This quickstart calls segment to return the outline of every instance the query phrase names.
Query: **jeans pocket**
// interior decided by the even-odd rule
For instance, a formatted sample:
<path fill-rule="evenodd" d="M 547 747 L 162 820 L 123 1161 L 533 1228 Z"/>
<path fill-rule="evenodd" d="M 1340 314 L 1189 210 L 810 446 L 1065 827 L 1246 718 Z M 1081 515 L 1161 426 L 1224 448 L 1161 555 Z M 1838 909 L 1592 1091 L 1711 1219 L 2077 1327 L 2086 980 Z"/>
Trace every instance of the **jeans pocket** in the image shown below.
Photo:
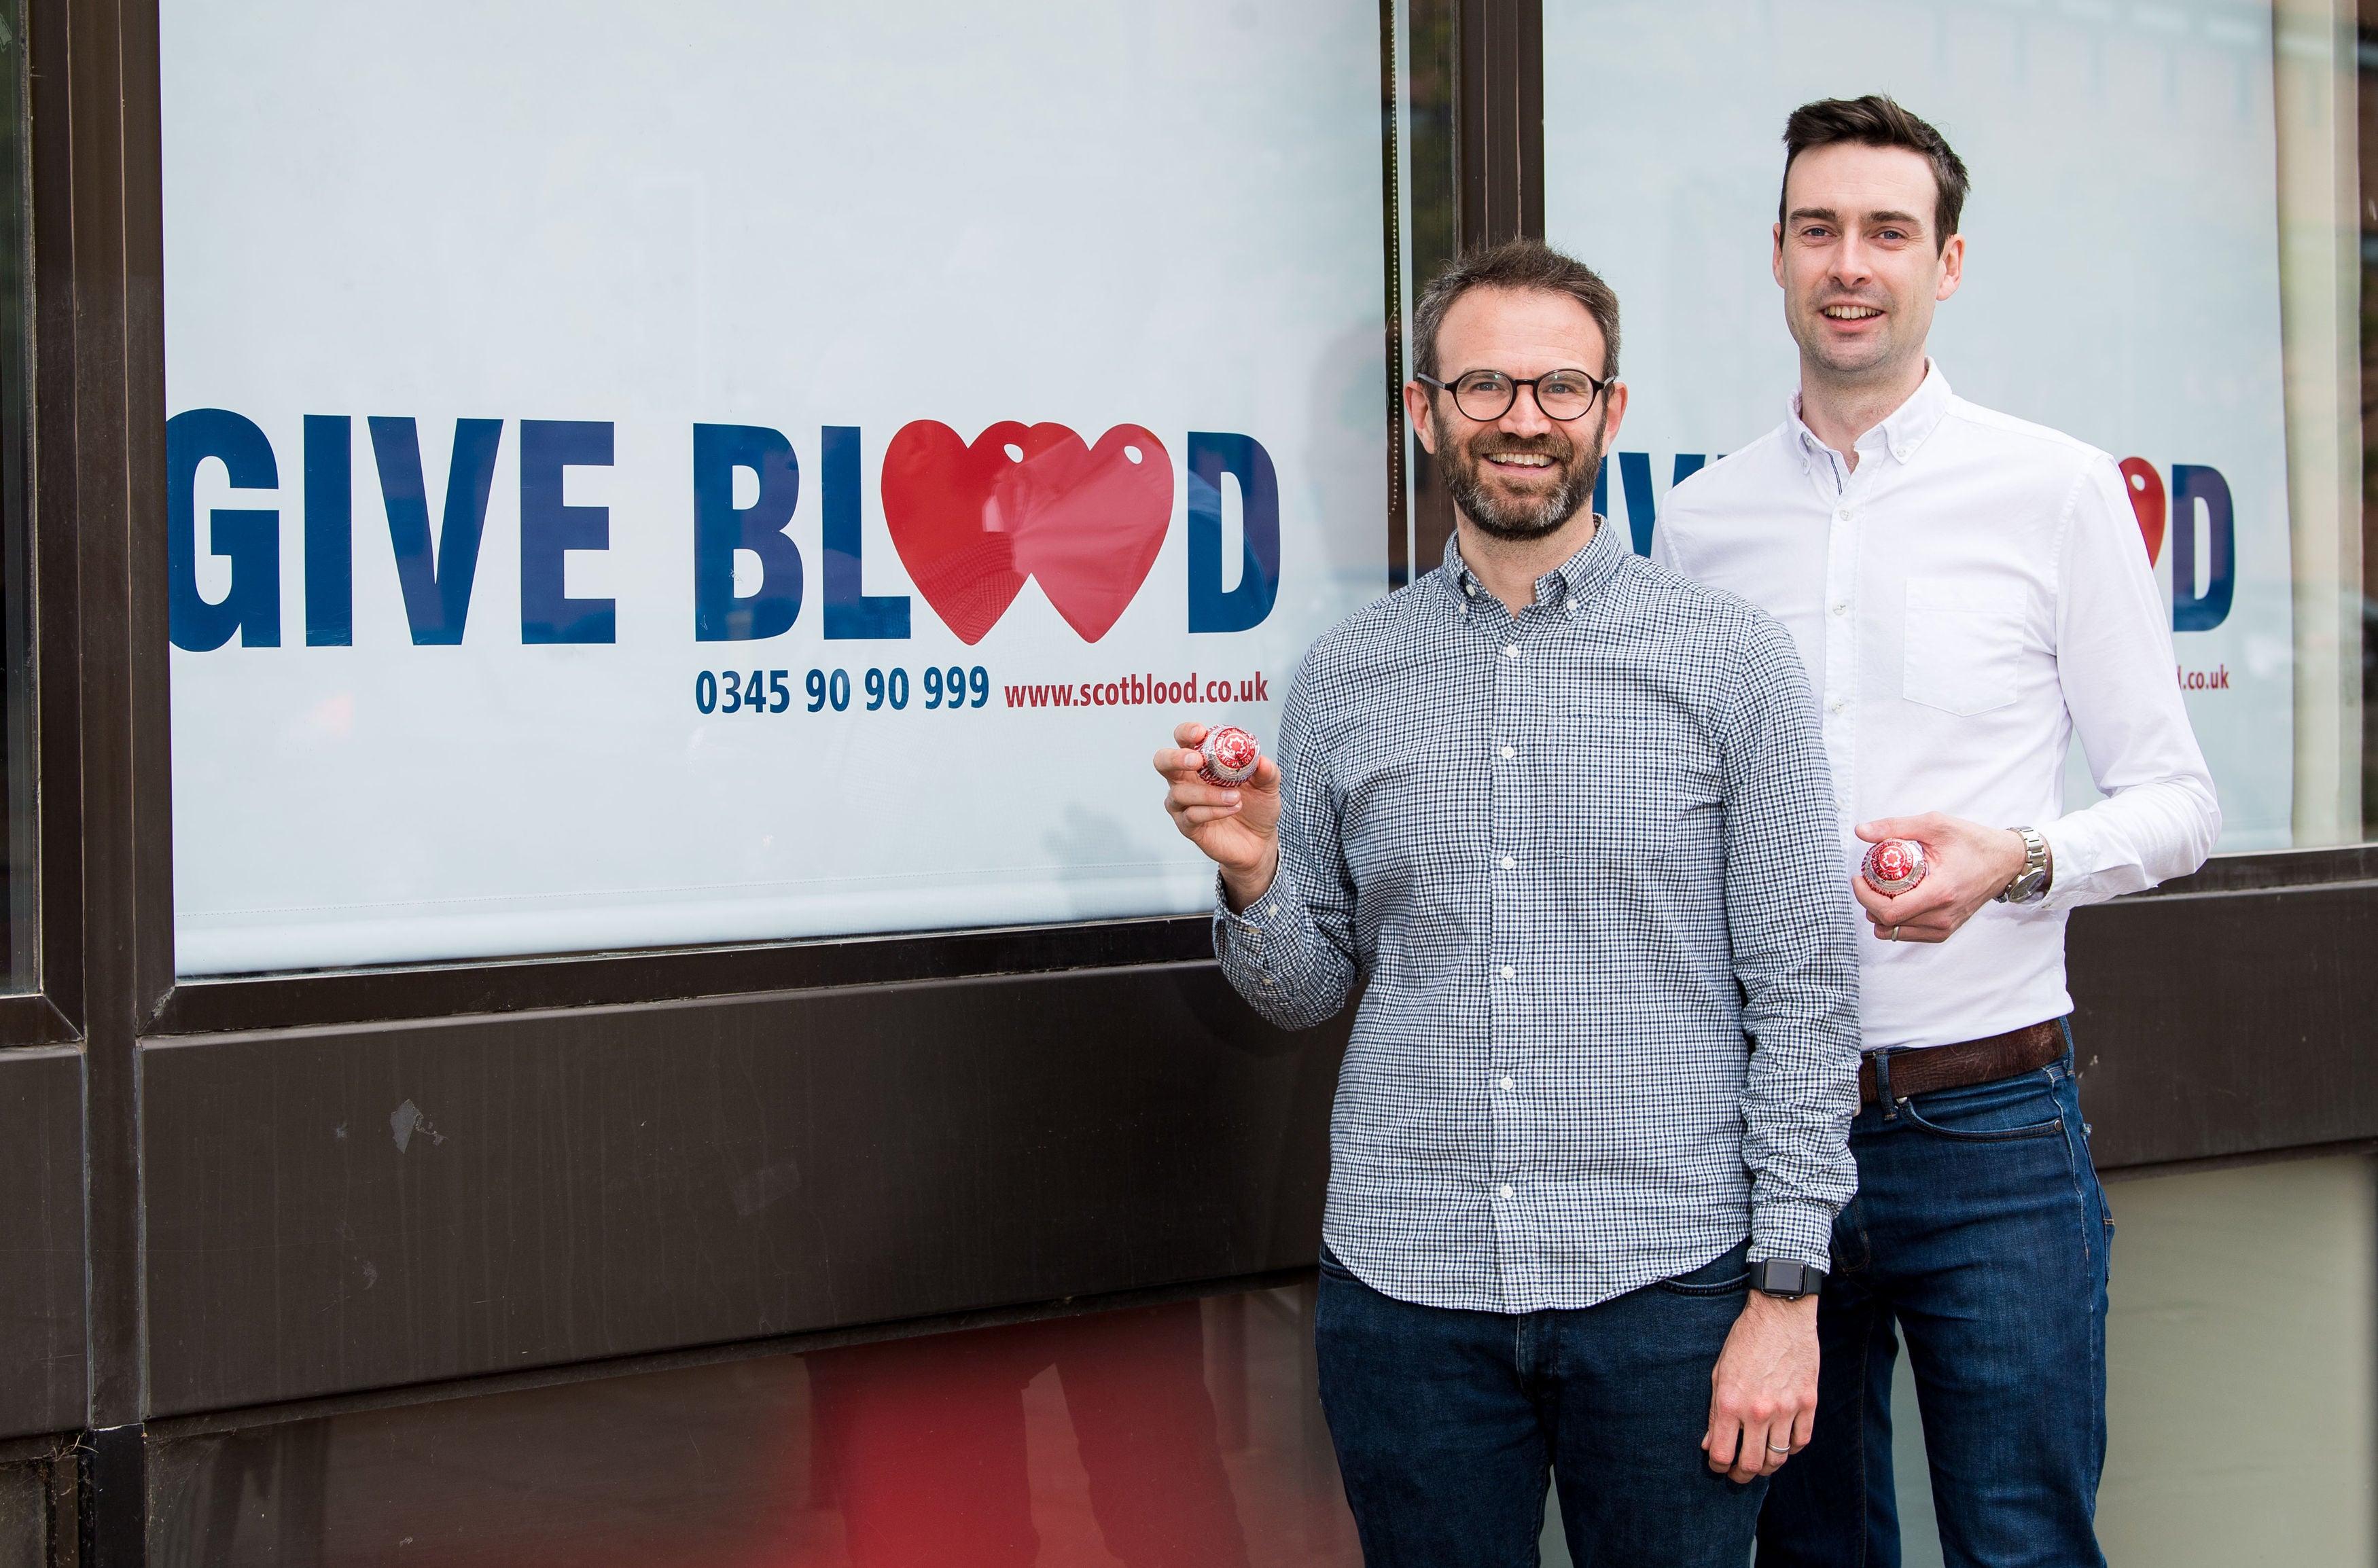
<path fill-rule="evenodd" d="M 1325 1241 L 1320 1250 L 1318 1263 L 1322 1273 L 1348 1282 L 1360 1283 L 1359 1277 L 1340 1261 Z"/>
<path fill-rule="evenodd" d="M 2063 1131 L 2063 1115 L 2049 1080 L 2043 1073 L 2026 1073 L 2015 1079 L 1910 1097 L 1898 1103 L 1897 1113 L 1919 1129 L 1951 1142 L 2001 1143 L 2047 1137 Z M 2045 1119 L 2038 1119 L 2041 1110 L 2048 1112 Z"/>
<path fill-rule="evenodd" d="M 1712 1297 L 1745 1294 L 1748 1286 L 1747 1239 L 1701 1266 L 1668 1279 L 1654 1282 L 1657 1288 L 1676 1295 L 1690 1297 Z"/>

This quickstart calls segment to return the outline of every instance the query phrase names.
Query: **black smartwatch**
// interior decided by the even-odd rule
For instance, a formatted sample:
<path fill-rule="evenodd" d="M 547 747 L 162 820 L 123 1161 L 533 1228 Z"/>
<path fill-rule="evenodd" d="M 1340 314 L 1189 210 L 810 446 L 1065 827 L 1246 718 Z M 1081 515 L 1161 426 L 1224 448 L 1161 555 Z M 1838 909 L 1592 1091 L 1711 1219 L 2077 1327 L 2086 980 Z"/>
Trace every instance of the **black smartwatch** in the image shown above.
<path fill-rule="evenodd" d="M 1819 1292 L 1825 1277 L 1825 1271 L 1794 1259 L 1772 1258 L 1751 1263 L 1748 1266 L 1748 1287 L 1763 1294 L 1784 1299 L 1796 1299 Z"/>

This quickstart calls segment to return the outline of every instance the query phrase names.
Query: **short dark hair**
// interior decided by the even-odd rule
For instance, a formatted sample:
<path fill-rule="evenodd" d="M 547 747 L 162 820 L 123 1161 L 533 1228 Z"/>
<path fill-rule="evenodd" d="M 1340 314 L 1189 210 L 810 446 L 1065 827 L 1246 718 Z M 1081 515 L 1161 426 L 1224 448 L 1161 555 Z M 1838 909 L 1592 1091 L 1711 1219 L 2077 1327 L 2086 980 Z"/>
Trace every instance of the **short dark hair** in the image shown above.
<path fill-rule="evenodd" d="M 1459 257 L 1426 286 L 1413 313 L 1414 367 L 1422 375 L 1439 376 L 1436 343 L 1441 323 L 1455 301 L 1478 289 L 1502 289 L 1558 293 L 1573 298 L 1588 311 L 1605 340 L 1604 364 L 1599 374 L 1606 378 L 1616 377 L 1620 339 L 1618 304 L 1615 291 L 1591 269 L 1536 239 L 1519 238 L 1476 249 Z"/>
<path fill-rule="evenodd" d="M 1844 143 L 1904 148 L 1927 158 L 1936 180 L 1936 247 L 1945 247 L 1946 239 L 1956 233 L 1969 187 L 1968 171 L 1939 130 L 1884 95 L 1870 94 L 1853 100 L 1829 99 L 1805 104 L 1789 114 L 1784 135 L 1786 156 L 1784 183 L 1787 186 L 1790 168 L 1801 154 L 1817 148 Z M 1784 197 L 1779 192 L 1779 223 L 1788 221 Z"/>

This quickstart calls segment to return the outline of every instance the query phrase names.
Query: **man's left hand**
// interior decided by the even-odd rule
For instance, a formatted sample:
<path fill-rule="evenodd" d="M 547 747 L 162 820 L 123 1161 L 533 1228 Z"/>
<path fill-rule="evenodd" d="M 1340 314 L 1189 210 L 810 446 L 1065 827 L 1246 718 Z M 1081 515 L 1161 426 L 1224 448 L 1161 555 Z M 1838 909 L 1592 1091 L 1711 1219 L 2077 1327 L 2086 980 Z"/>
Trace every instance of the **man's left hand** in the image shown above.
<path fill-rule="evenodd" d="M 1710 1468 L 1740 1484 L 1775 1472 L 1791 1454 L 1805 1447 L 1811 1437 L 1817 1403 L 1820 1352 L 1817 1328 L 1818 1299 L 1814 1294 L 1792 1301 L 1752 1290 L 1728 1337 L 1713 1372 L 1709 1425 L 1702 1442 Z"/>
<path fill-rule="evenodd" d="M 1869 844 L 1893 838 L 1916 840 L 1925 847 L 1928 871 L 1916 887 L 1894 897 L 1875 892 L 1861 874 L 1853 872 L 1853 890 L 1880 940 L 1934 943 L 1943 942 L 2002 891 L 2024 870 L 2027 852 L 2022 835 L 2010 829 L 1995 828 L 1935 812 L 1918 816 L 1877 820 L 1856 827 L 1857 837 Z"/>

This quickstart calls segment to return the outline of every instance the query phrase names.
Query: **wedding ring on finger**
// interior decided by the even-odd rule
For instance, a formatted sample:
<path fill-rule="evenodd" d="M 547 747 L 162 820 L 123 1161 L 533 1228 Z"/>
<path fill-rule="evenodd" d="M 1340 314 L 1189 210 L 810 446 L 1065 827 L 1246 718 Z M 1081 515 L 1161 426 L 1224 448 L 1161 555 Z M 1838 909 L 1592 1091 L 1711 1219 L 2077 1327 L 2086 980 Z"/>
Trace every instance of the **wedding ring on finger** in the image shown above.
<path fill-rule="evenodd" d="M 1780 1446 L 1769 1442 L 1766 1446 L 1769 1453 L 1788 1455 L 1794 1452 L 1789 1443 Z"/>

